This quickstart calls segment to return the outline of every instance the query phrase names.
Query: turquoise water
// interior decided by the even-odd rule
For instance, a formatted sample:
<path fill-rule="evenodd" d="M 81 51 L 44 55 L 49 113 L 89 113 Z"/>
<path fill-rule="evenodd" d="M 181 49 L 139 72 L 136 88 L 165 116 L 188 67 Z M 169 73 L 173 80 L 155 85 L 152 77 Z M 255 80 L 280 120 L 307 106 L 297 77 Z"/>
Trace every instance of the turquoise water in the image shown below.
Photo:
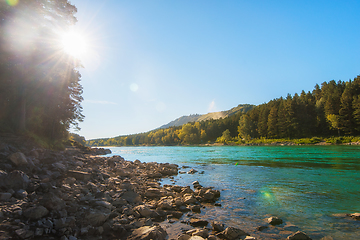
<path fill-rule="evenodd" d="M 213 147 L 112 147 L 112 155 L 119 155 L 132 162 L 137 159 L 143 162 L 167 162 L 190 167 L 200 171 L 204 171 L 204 174 L 180 174 L 174 179 L 178 185 L 190 185 L 194 180 L 198 180 L 203 186 L 213 186 L 217 189 L 222 189 L 220 201 L 222 208 L 209 210 L 206 217 L 225 221 L 227 225 L 237 226 L 247 224 L 248 232 L 260 225 L 264 225 L 264 219 L 273 214 L 283 219 L 286 223 L 295 225 L 316 239 L 326 236 L 331 236 L 335 239 L 360 238 L 360 226 L 358 222 L 334 216 L 336 214 L 360 212 L 359 190 L 360 184 L 360 146 L 215 146 Z M 163 181 L 168 184 L 173 183 L 168 180 Z"/>

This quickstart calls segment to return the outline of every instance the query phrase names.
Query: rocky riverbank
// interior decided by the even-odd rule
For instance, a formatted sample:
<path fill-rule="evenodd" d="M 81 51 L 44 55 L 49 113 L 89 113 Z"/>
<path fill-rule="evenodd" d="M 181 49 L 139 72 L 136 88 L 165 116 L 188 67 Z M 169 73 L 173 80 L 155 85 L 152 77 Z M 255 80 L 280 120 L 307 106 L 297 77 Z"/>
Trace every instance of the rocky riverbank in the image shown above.
<path fill-rule="evenodd" d="M 220 191 L 209 187 L 202 187 L 199 182 L 195 181 L 192 186 L 160 185 L 160 179 L 170 177 L 179 173 L 179 166 L 174 164 L 150 163 L 143 163 L 138 160 L 132 162 L 126 160 L 119 156 L 107 157 L 93 156 L 100 152 L 94 149 L 87 153 L 80 149 L 72 148 L 61 151 L 55 151 L 34 147 L 26 147 L 0 142 L 0 239 L 58 239 L 65 240 L 88 239 L 130 239 L 134 240 L 163 239 L 199 240 L 204 239 L 256 239 L 244 231 L 238 228 L 224 226 L 221 222 L 213 221 L 199 217 L 195 214 L 206 210 L 205 205 L 221 207 L 216 201 L 220 196 Z M 311 239 L 302 232 L 297 232 L 290 235 L 287 239 Z M 269 226 L 278 224 L 282 220 L 275 218 L 269 218 Z M 173 230 L 177 227 L 168 228 L 168 224 L 177 226 L 178 231 Z M 186 173 L 191 174 L 197 172 L 192 169 Z M 257 231 L 261 231 L 268 226 L 262 226 Z"/>

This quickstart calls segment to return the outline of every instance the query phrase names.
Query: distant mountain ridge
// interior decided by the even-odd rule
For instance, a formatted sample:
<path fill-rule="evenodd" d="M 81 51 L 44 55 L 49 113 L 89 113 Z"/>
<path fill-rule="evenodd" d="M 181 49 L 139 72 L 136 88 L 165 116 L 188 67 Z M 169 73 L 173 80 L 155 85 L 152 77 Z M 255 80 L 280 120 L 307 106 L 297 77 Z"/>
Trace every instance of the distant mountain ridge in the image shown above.
<path fill-rule="evenodd" d="M 197 122 L 204 121 L 212 119 L 217 120 L 215 119 L 223 118 L 236 114 L 240 112 L 245 113 L 255 107 L 255 105 L 249 104 L 239 104 L 238 106 L 226 111 L 214 112 L 201 115 L 202 114 L 194 114 L 187 116 L 183 116 L 176 119 L 166 124 L 161 126 L 160 129 L 163 128 L 167 128 L 175 126 L 181 126 L 184 124 L 191 122 Z"/>

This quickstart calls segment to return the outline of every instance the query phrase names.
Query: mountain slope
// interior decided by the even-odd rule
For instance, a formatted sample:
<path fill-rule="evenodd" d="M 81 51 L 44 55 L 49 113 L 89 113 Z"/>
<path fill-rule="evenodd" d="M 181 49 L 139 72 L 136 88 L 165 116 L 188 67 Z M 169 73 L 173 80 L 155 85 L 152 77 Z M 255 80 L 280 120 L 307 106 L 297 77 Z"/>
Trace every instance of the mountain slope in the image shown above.
<path fill-rule="evenodd" d="M 161 126 L 160 128 L 168 128 L 174 126 L 180 126 L 189 122 L 197 122 L 204 121 L 212 119 L 217 120 L 215 119 L 223 118 L 236 114 L 240 112 L 245 113 L 255 107 L 255 105 L 247 104 L 239 104 L 238 106 L 226 111 L 214 112 L 201 115 L 200 114 L 196 114 L 187 116 L 183 116 L 172 121 L 167 124 Z"/>

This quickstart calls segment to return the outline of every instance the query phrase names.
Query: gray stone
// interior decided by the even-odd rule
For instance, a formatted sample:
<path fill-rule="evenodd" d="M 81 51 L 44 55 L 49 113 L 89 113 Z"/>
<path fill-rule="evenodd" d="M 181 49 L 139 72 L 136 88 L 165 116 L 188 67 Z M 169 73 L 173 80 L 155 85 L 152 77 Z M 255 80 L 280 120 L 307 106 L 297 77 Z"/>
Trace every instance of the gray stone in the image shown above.
<path fill-rule="evenodd" d="M 9 200 L 12 196 L 12 194 L 10 193 L 0 193 L 0 201 L 5 201 Z"/>
<path fill-rule="evenodd" d="M 45 194 L 41 202 L 47 208 L 51 210 L 55 210 L 59 211 L 63 209 L 65 206 L 65 202 L 54 194 L 55 193 L 50 192 L 46 194 Z"/>
<path fill-rule="evenodd" d="M 186 240 L 190 239 L 191 236 L 188 234 L 182 234 L 176 239 L 179 240 Z"/>
<path fill-rule="evenodd" d="M 222 232 L 217 234 L 217 236 L 219 236 L 225 238 L 229 240 L 233 240 L 237 239 L 242 236 L 245 236 L 250 235 L 240 229 L 233 227 L 228 227 Z"/>
<path fill-rule="evenodd" d="M 287 240 L 311 240 L 311 238 L 309 237 L 304 233 L 300 231 L 297 231 L 297 232 L 287 237 Z"/>
<path fill-rule="evenodd" d="M 73 177 L 77 179 L 77 180 L 86 181 L 90 180 L 91 176 L 91 174 L 85 172 L 72 170 L 69 170 L 68 172 L 68 176 L 71 177 Z"/>
<path fill-rule="evenodd" d="M 192 236 L 188 239 L 191 240 L 205 240 L 203 237 L 199 236 Z"/>
<path fill-rule="evenodd" d="M 216 221 L 212 221 L 214 222 L 211 222 L 211 225 L 214 231 L 219 232 L 225 231 L 224 230 L 224 224 L 220 222 Z"/>
<path fill-rule="evenodd" d="M 61 171 L 64 172 L 67 170 L 67 167 L 63 164 L 59 162 L 55 162 L 57 163 L 53 163 L 52 166 L 56 169 Z"/>
<path fill-rule="evenodd" d="M 34 232 L 29 230 L 23 229 L 19 229 L 15 230 L 16 235 L 20 237 L 21 239 L 32 238 L 34 236 Z"/>
<path fill-rule="evenodd" d="M 159 198 L 161 197 L 161 193 L 159 189 L 157 188 L 150 188 L 145 192 L 145 196 L 148 198 Z"/>
<path fill-rule="evenodd" d="M 151 217 L 154 213 L 154 211 L 153 211 L 144 205 L 138 205 L 140 206 L 136 206 L 136 207 L 132 209 L 135 211 L 139 212 L 139 214 L 143 217 L 147 217 L 145 218 Z"/>
<path fill-rule="evenodd" d="M 268 218 L 267 220 L 269 224 L 274 225 L 279 225 L 283 223 L 282 219 L 273 216 L 273 217 Z"/>
<path fill-rule="evenodd" d="M 132 240 L 151 240 L 149 239 L 163 240 L 166 238 L 167 234 L 165 230 L 164 230 L 159 226 L 155 226 L 151 227 L 149 226 L 145 226 L 134 230 L 131 235 L 129 239 Z"/>
<path fill-rule="evenodd" d="M 190 220 L 190 225 L 194 227 L 204 227 L 208 225 L 208 221 L 206 220 L 199 219 L 193 218 L 191 219 Z"/>
<path fill-rule="evenodd" d="M 209 231 L 206 229 L 196 229 L 196 231 L 192 233 L 192 236 L 199 236 L 205 238 L 207 238 L 209 234 Z"/>
<path fill-rule="evenodd" d="M 130 203 L 137 203 L 141 202 L 141 198 L 138 193 L 137 193 L 133 191 L 128 191 L 124 193 L 121 197 Z"/>
<path fill-rule="evenodd" d="M 10 189 L 10 188 L 16 190 L 22 189 L 26 189 L 28 186 L 30 182 L 30 180 L 28 176 L 23 172 L 19 170 L 14 170 L 14 171 L 9 174 L 8 173 L 8 178 L 5 180 L 4 180 L 3 184 L 5 184 L 5 188 Z"/>
<path fill-rule="evenodd" d="M 26 191 L 22 189 L 21 189 L 17 191 L 16 191 L 14 195 L 15 195 L 15 197 L 19 199 L 23 199 L 27 197 L 28 195 L 27 191 Z"/>
<path fill-rule="evenodd" d="M 109 215 L 102 212 L 97 211 L 93 211 L 93 212 L 88 213 L 85 218 L 87 220 L 90 225 L 95 226 L 99 226 L 103 224 L 107 219 Z"/>
<path fill-rule="evenodd" d="M 17 166 L 26 165 L 28 164 L 28 162 L 25 155 L 24 154 L 20 152 L 18 152 L 11 154 L 9 157 L 10 161 Z"/>
<path fill-rule="evenodd" d="M 40 219 L 48 214 L 50 212 L 43 206 L 36 206 L 26 209 L 23 213 L 23 215 L 28 218 L 34 220 Z"/>

